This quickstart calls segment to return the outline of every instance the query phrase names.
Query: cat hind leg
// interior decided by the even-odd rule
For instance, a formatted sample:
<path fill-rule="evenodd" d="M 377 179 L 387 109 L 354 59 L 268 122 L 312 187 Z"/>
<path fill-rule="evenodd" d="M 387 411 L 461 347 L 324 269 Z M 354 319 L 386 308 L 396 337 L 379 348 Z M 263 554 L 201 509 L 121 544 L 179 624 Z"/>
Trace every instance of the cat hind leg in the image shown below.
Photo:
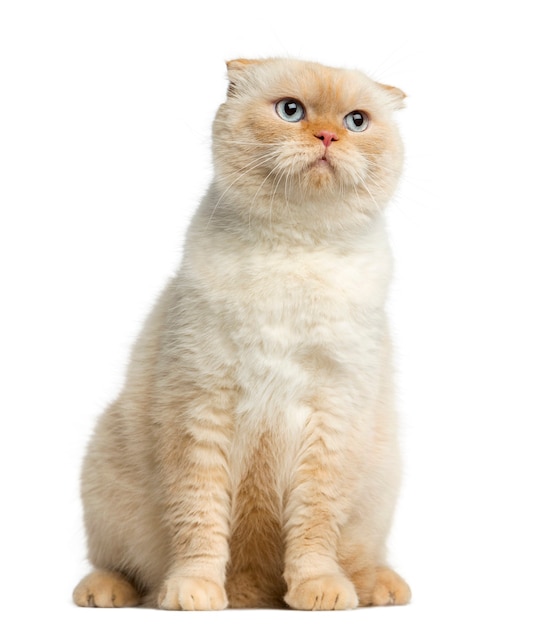
<path fill-rule="evenodd" d="M 138 592 L 134 587 L 124 576 L 117 572 L 105 570 L 96 570 L 84 577 L 76 587 L 73 593 L 73 600 L 78 606 L 85 607 L 117 608 L 137 606 L 140 602 L 140 596 Z"/>

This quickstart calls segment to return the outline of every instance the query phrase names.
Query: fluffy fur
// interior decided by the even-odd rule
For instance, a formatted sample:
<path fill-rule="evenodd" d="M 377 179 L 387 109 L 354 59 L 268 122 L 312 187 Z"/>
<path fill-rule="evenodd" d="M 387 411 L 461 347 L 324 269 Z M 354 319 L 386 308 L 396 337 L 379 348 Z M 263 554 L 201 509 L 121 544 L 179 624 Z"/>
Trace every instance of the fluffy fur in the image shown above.
<path fill-rule="evenodd" d="M 96 569 L 76 586 L 73 599 L 81 606 L 128 606 L 144 603 L 166 609 L 288 606 L 298 609 L 337 609 L 408 602 L 408 585 L 385 563 L 385 545 L 398 488 L 400 468 L 392 393 L 390 342 L 384 309 L 391 265 L 382 212 L 396 185 L 402 164 L 402 145 L 391 114 L 402 106 L 403 92 L 377 83 L 361 73 L 287 59 L 228 62 L 229 90 L 213 125 L 214 179 L 190 225 L 181 266 L 158 300 L 135 345 L 122 392 L 99 420 L 83 465 L 82 490 L 90 560 Z M 288 121 L 278 115 L 276 103 L 287 97 L 300 102 L 306 111 L 302 120 Z M 345 126 L 346 115 L 356 110 L 368 114 L 368 128 L 357 133 Z"/>

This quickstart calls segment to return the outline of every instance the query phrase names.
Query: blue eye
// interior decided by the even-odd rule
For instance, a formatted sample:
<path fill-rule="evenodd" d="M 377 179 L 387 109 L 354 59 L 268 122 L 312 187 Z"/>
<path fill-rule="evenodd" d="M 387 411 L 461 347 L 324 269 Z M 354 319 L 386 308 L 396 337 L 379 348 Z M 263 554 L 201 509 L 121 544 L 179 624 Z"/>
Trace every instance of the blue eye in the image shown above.
<path fill-rule="evenodd" d="M 301 121 L 305 116 L 305 110 L 302 104 L 297 100 L 290 98 L 286 98 L 276 102 L 275 109 L 280 118 L 285 121 L 295 123 Z"/>
<path fill-rule="evenodd" d="M 347 129 L 353 132 L 362 132 L 366 130 L 369 124 L 369 119 L 367 114 L 361 111 L 353 111 L 345 116 L 344 123 Z"/>

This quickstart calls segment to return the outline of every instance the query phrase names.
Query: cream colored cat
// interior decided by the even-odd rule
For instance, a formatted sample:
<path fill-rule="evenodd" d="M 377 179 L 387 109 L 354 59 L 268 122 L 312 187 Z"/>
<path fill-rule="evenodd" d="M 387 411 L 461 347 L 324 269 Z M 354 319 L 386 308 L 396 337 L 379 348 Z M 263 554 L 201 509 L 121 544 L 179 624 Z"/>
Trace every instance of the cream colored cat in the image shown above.
<path fill-rule="evenodd" d="M 123 391 L 99 421 L 83 465 L 82 490 L 90 560 L 96 569 L 76 586 L 73 599 L 80 606 L 129 606 L 143 603 L 166 609 L 287 606 L 297 609 L 349 609 L 357 606 L 407 603 L 410 588 L 385 562 L 385 545 L 398 488 L 400 468 L 393 403 L 390 342 L 384 309 L 391 265 L 382 212 L 396 185 L 402 164 L 402 145 L 391 114 L 402 106 L 403 92 L 377 83 L 360 73 L 283 58 L 258 61 L 236 60 L 228 63 L 230 87 L 213 125 L 214 179 L 189 228 L 181 267 L 156 304 L 134 348 Z"/>

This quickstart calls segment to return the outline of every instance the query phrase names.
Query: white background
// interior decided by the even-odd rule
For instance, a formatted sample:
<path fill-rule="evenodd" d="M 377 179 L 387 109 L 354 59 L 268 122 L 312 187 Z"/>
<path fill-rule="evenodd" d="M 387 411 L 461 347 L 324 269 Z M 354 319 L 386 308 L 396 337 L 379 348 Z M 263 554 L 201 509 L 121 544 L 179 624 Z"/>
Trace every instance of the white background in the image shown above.
<path fill-rule="evenodd" d="M 43 617 L 79 624 L 254 623 L 265 616 L 304 623 L 447 624 L 550 623 L 549 595 L 548 422 L 550 415 L 549 194 L 548 31 L 543 2 L 400 0 L 174 2 L 66 1 L 7 1 L 0 3 L 0 359 L 1 567 L 2 613 L 13 611 L 9 623 L 34 623 Z M 71 588 L 87 570 L 78 489 L 79 463 L 96 416 L 119 390 L 130 345 L 152 301 L 178 263 L 186 224 L 210 177 L 209 152 L 210 121 L 225 92 L 225 59 L 271 55 L 292 56 L 360 69 L 409 93 L 407 109 L 398 113 L 407 148 L 407 165 L 400 191 L 388 213 L 396 266 L 390 311 L 395 334 L 405 478 L 391 542 L 392 561 L 413 587 L 413 603 L 406 608 L 363 609 L 339 615 L 247 611 L 185 615 L 140 609 L 112 610 L 78 609 L 71 604 Z"/>

